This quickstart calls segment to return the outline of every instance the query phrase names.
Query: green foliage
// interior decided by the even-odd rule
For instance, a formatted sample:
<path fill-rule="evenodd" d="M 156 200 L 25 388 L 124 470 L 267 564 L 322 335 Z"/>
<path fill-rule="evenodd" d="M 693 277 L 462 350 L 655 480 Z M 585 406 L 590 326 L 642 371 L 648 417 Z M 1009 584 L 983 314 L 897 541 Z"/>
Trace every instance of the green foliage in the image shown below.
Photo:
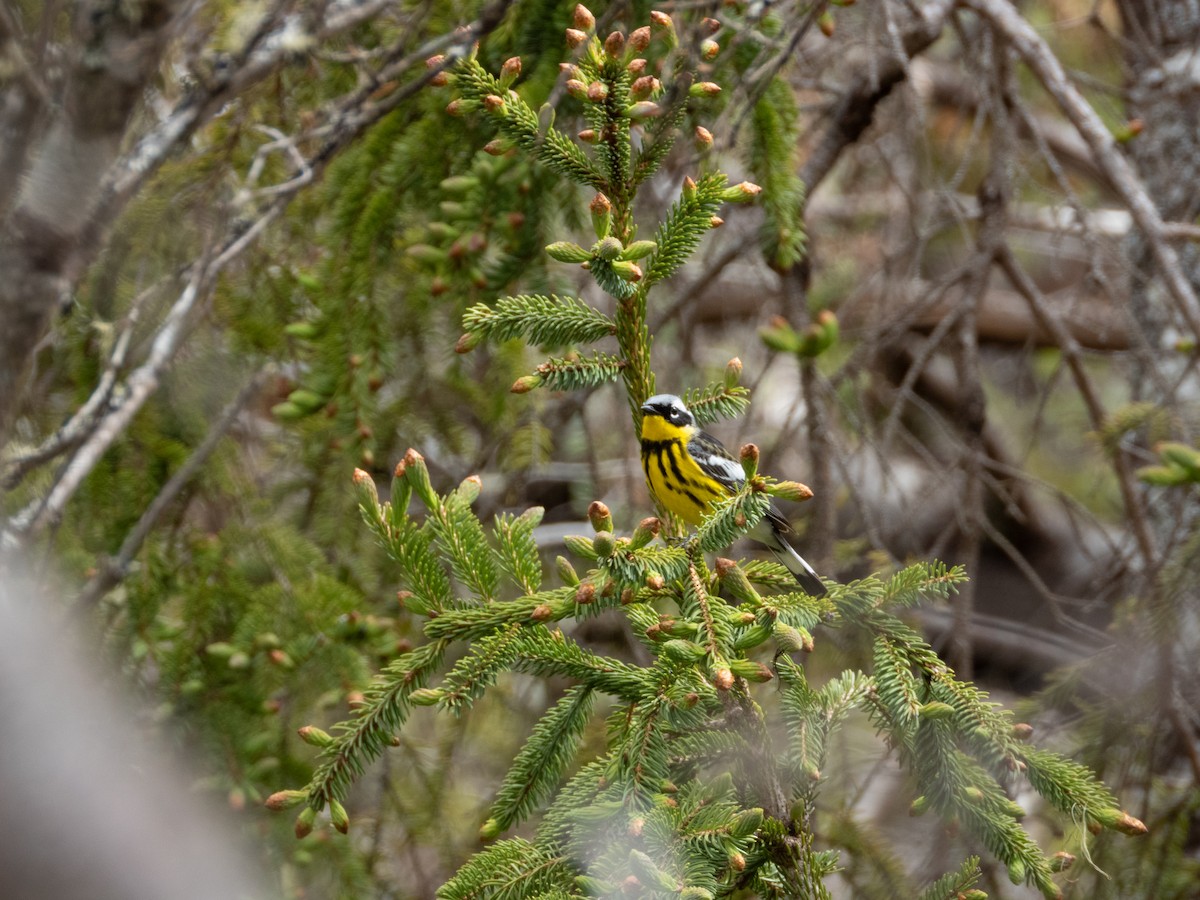
<path fill-rule="evenodd" d="M 676 272 L 697 248 L 702 237 L 713 225 L 712 219 L 725 200 L 726 175 L 710 173 L 693 185 L 686 185 L 680 198 L 669 211 L 667 217 L 659 227 L 655 237 L 657 249 L 647 269 L 646 280 L 648 285 L 664 280 Z"/>
<path fill-rule="evenodd" d="M 978 857 L 968 857 L 956 871 L 948 873 L 940 878 L 924 890 L 918 900 L 957 900 L 977 883 L 980 877 L 979 862 Z"/>
<path fill-rule="evenodd" d="M 804 256 L 805 236 L 802 214 L 805 198 L 805 186 L 798 176 L 795 156 L 800 143 L 798 110 L 792 88 L 777 75 L 754 106 L 748 163 L 764 189 L 763 204 L 765 215 L 761 234 L 764 255 L 773 267 L 780 271 L 790 271 Z"/>
<path fill-rule="evenodd" d="M 792 877 L 808 879 L 810 896 L 826 896 L 819 882 L 837 860 L 796 839 L 802 826 L 764 785 L 775 785 L 803 809 L 816 802 L 831 736 L 854 709 L 866 710 L 914 778 L 926 806 L 959 821 L 1008 866 L 1011 877 L 1057 897 L 1050 863 L 1017 820 L 1023 815 L 1004 789 L 1022 771 L 1032 788 L 1069 815 L 1122 831 L 1134 823 L 1085 767 L 1017 740 L 1010 717 L 973 685 L 960 681 L 920 637 L 889 610 L 949 595 L 965 575 L 940 564 L 914 564 L 888 578 L 834 585 L 824 599 L 787 591 L 794 586 L 780 565 L 722 563 L 710 575 L 700 553 L 749 530 L 765 511 L 768 495 L 752 480 L 712 516 L 683 548 L 668 548 L 612 534 L 605 511 L 595 514 L 596 537 L 568 542 L 590 568 L 566 587 L 541 592 L 532 554 L 519 560 L 513 556 L 542 513 L 497 517 L 489 533 L 470 508 L 480 489 L 472 478 L 445 495 L 432 489 L 424 459 L 410 450 L 392 487 L 399 506 L 379 502 L 373 484 L 359 473 L 355 487 L 365 521 L 392 557 L 422 570 L 406 582 L 448 584 L 451 595 L 407 606 L 426 619 L 427 644 L 397 659 L 376 676 L 354 718 L 321 737 L 321 763 L 305 791 L 310 810 L 338 806 L 352 782 L 398 733 L 414 705 L 432 705 L 459 716 L 510 672 L 566 678 L 575 683 L 541 718 L 511 765 L 481 830 L 485 839 L 497 838 L 553 798 L 534 842 L 503 840 L 465 865 L 439 896 L 621 895 L 635 882 L 639 896 L 721 896 L 751 883 L 769 893 Z M 863 631 L 874 646 L 875 676 L 849 670 L 814 689 L 791 655 L 817 625 Z M 591 616 L 599 609 L 624 616 L 651 654 L 648 665 L 626 663 L 594 654 L 552 623 Z M 783 754 L 773 753 L 753 687 L 778 675 L 789 746 Z M 562 781 L 578 757 L 597 694 L 612 698 L 605 749 L 563 786 Z M 928 888 L 928 898 L 968 888 L 978 874 L 975 860 Z M 432 687 L 450 649 L 458 644 L 468 649 Z M 507 573 L 519 596 L 499 600 L 499 572 Z M 408 510 L 410 494 L 426 509 L 420 522 Z M 774 648 L 774 668 L 754 658 Z"/>
<path fill-rule="evenodd" d="M 463 315 L 463 325 L 469 334 L 500 342 L 521 336 L 535 345 L 561 345 L 593 342 L 614 333 L 616 326 L 609 318 L 577 299 L 552 296 L 525 295 L 498 300 L 493 306 L 479 304 L 470 309 Z"/>

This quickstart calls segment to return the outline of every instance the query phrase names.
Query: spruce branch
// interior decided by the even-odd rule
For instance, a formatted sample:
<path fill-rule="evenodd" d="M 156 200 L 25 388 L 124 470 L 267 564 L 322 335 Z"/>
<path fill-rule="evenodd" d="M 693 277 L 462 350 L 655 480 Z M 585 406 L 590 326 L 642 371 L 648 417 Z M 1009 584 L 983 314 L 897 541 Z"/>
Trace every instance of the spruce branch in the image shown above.
<path fill-rule="evenodd" d="M 764 220 L 761 231 L 763 253 L 770 265 L 778 271 L 788 272 L 804 257 L 805 235 L 802 215 L 805 202 L 805 186 L 798 174 L 797 149 L 800 145 L 798 110 L 792 88 L 783 78 L 776 75 L 754 107 L 750 130 L 749 159 L 751 170 L 763 187 Z"/>
<path fill-rule="evenodd" d="M 672 207 L 663 223 L 659 226 L 654 239 L 658 249 L 646 269 L 645 281 L 648 286 L 668 278 L 678 270 L 698 246 L 702 237 L 713 225 L 712 218 L 727 199 L 724 195 L 727 179 L 725 175 L 717 173 L 704 176 L 697 182 L 687 180 L 680 198 Z"/>
<path fill-rule="evenodd" d="M 583 686 L 571 689 L 540 719 L 526 743 L 513 762 L 499 790 L 483 829 L 484 836 L 494 836 L 527 819 L 533 811 L 555 788 L 573 759 L 593 708 L 595 692 Z"/>
<path fill-rule="evenodd" d="M 526 595 L 536 594 L 541 584 L 542 568 L 533 531 L 542 520 L 545 510 L 541 507 L 532 507 L 518 516 L 500 514 L 495 517 L 493 533 L 497 548 L 497 562 Z"/>
<path fill-rule="evenodd" d="M 724 549 L 755 526 L 766 514 L 770 506 L 770 497 L 764 492 L 757 490 L 749 483 L 741 491 L 715 504 L 711 513 L 698 528 L 693 539 L 701 552 L 712 553 Z"/>
<path fill-rule="evenodd" d="M 633 185 L 637 185 L 654 175 L 660 168 L 675 144 L 678 130 L 686 117 L 687 109 L 686 99 L 687 93 L 683 90 L 678 93 L 682 96 L 676 102 L 666 104 L 666 110 L 656 118 L 648 129 L 633 164 Z"/>
<path fill-rule="evenodd" d="M 575 873 L 565 858 L 547 852 L 541 847 L 523 839 L 516 838 L 500 842 L 475 855 L 435 894 L 439 900 L 522 900 L 545 894 L 572 898 L 585 896 L 578 893 L 575 886 Z"/>
<path fill-rule="evenodd" d="M 696 388 L 687 390 L 682 398 L 689 411 L 695 416 L 697 423 L 703 425 L 722 419 L 732 419 L 741 416 L 748 409 L 750 402 L 748 389 L 740 385 L 712 384 L 702 389 Z"/>
<path fill-rule="evenodd" d="M 562 358 L 552 358 L 537 366 L 533 377 L 537 379 L 537 386 L 560 391 L 591 389 L 619 378 L 625 362 L 617 357 L 596 352 L 589 358 L 572 357 Z"/>
<path fill-rule="evenodd" d="M 364 700 L 353 719 L 337 727 L 334 739 L 322 752 L 319 765 L 307 787 L 309 808 L 318 811 L 333 800 L 343 800 L 354 780 L 362 775 L 367 765 L 381 754 L 407 719 L 412 694 L 425 686 L 441 663 L 446 647 L 444 642 L 433 642 L 401 656 L 387 666 L 364 692 Z"/>
<path fill-rule="evenodd" d="M 477 304 L 464 312 L 463 325 L 467 332 L 478 337 L 499 342 L 521 337 L 536 345 L 562 345 L 594 342 L 616 332 L 617 325 L 605 315 L 575 298 L 537 295 L 523 295 L 500 299 L 491 308 L 486 304 Z"/>
<path fill-rule="evenodd" d="M 470 509 L 470 499 L 464 494 L 456 491 L 447 496 L 444 501 L 431 509 L 429 519 L 436 544 L 450 564 L 455 576 L 470 588 L 476 599 L 491 603 L 497 596 L 498 578 L 492 552 L 479 519 Z"/>
<path fill-rule="evenodd" d="M 574 599 L 576 591 L 574 587 L 554 589 L 491 605 L 442 610 L 425 624 L 425 633 L 431 640 L 451 640 L 472 641 L 479 640 L 512 623 L 522 624 L 530 627 L 572 616 L 575 611 Z"/>
<path fill-rule="evenodd" d="M 600 656 L 584 649 L 573 641 L 561 636 L 556 637 L 544 628 L 534 628 L 522 633 L 514 665 L 514 670 L 545 676 L 564 676 L 574 679 L 595 690 L 629 701 L 637 700 L 643 695 L 644 670 L 619 661 Z"/>
<path fill-rule="evenodd" d="M 979 867 L 979 858 L 975 856 L 969 856 L 960 866 L 957 870 L 942 876 L 924 890 L 918 900 L 958 900 L 965 897 L 965 892 L 972 888 L 979 880 L 982 874 Z"/>
<path fill-rule="evenodd" d="M 457 716 L 470 707 L 496 680 L 503 670 L 509 668 L 516 657 L 520 635 L 520 625 L 512 624 L 473 643 L 469 654 L 460 659 L 447 675 L 439 689 L 440 697 L 438 701 L 439 708 L 450 712 Z"/>
<path fill-rule="evenodd" d="M 533 154 L 537 160 L 551 170 L 576 182 L 600 190 L 604 188 L 605 179 L 580 147 L 552 124 L 552 113 L 546 117 L 551 123 L 543 127 L 536 112 L 515 92 L 505 87 L 473 58 L 464 58 L 455 69 L 455 85 L 467 101 L 481 105 L 491 116 L 501 134 L 522 149 Z"/>

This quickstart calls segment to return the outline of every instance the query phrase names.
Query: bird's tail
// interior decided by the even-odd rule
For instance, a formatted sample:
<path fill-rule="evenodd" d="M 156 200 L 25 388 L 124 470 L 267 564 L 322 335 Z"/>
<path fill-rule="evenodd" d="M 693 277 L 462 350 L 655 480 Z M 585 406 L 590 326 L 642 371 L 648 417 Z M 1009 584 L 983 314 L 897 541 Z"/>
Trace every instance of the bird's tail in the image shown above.
<path fill-rule="evenodd" d="M 768 526 L 755 529 L 751 534 L 753 538 L 761 542 L 771 550 L 776 558 L 794 577 L 804 591 L 814 597 L 824 596 L 828 591 L 815 571 L 777 530 L 764 520 L 763 525 Z"/>

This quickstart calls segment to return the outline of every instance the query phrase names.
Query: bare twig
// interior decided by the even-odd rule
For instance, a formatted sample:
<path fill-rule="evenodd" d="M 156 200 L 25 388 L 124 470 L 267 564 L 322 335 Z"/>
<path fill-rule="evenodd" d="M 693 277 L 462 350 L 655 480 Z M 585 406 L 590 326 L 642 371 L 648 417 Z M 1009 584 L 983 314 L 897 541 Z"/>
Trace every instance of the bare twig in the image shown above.
<path fill-rule="evenodd" d="M 1009 247 L 1005 245 L 997 249 L 996 260 L 1015 288 L 1029 303 L 1031 311 L 1041 325 L 1050 332 L 1061 349 L 1094 428 L 1100 430 L 1107 416 L 1096 389 L 1087 373 L 1078 343 L 1051 309 L 1033 281 L 1020 265 Z M 1124 452 L 1118 449 L 1114 456 L 1114 467 L 1127 514 L 1141 553 L 1147 567 L 1152 567 L 1157 558 L 1155 543 L 1128 460 Z"/>
<path fill-rule="evenodd" d="M 868 72 L 857 75 L 836 105 L 829 122 L 800 171 L 800 176 L 807 188 L 807 193 L 810 198 L 817 186 L 828 174 L 844 149 L 858 139 L 872 121 L 876 107 L 907 74 L 907 61 L 903 62 L 894 55 L 882 63 L 875 79 Z M 909 59 L 926 49 L 940 36 L 947 18 L 955 5 L 955 0 L 933 0 L 923 5 L 915 23 L 902 34 L 903 49 Z"/>
<path fill-rule="evenodd" d="M 250 400 L 257 395 L 271 370 L 267 367 L 256 372 L 214 423 L 203 441 L 163 486 L 158 495 L 144 511 L 136 524 L 126 536 L 116 556 L 105 560 L 97 568 L 97 572 L 85 586 L 76 600 L 76 606 L 85 609 L 90 607 L 124 578 L 137 554 L 162 515 L 207 461 Z"/>
<path fill-rule="evenodd" d="M 1019 11 L 1006 0 L 962 0 L 963 5 L 983 16 L 1013 47 L 1090 146 L 1098 164 L 1104 171 L 1144 234 L 1149 249 L 1158 264 L 1167 288 L 1192 332 L 1200 337 L 1200 301 L 1182 270 L 1177 254 L 1168 241 L 1162 217 L 1138 175 L 1118 149 L 1115 140 L 1096 112 L 1071 82 L 1055 54 Z"/>
<path fill-rule="evenodd" d="M 106 365 L 96 386 L 86 402 L 77 410 L 65 424 L 33 451 L 11 460 L 0 485 L 4 490 L 11 490 L 33 469 L 77 447 L 95 427 L 105 406 L 110 403 L 120 372 L 124 369 L 134 328 L 140 316 L 142 304 L 159 287 L 155 285 L 141 292 L 133 301 Z"/>

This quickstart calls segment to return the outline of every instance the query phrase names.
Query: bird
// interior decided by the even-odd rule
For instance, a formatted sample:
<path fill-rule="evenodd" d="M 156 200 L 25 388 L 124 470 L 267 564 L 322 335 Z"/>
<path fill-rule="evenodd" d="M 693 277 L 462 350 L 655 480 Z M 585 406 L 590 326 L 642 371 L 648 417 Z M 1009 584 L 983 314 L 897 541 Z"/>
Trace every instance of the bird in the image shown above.
<path fill-rule="evenodd" d="M 701 430 L 681 398 L 670 393 L 649 397 L 640 408 L 643 416 L 640 439 L 642 465 L 650 492 L 665 509 L 692 526 L 699 525 L 718 501 L 739 491 L 746 479 L 741 463 L 713 436 Z M 791 527 L 780 511 L 773 504 L 765 516 L 749 533 L 750 537 L 770 549 L 776 558 L 794 577 L 803 590 L 814 597 L 823 596 L 828 592 L 817 574 L 785 538 Z"/>

